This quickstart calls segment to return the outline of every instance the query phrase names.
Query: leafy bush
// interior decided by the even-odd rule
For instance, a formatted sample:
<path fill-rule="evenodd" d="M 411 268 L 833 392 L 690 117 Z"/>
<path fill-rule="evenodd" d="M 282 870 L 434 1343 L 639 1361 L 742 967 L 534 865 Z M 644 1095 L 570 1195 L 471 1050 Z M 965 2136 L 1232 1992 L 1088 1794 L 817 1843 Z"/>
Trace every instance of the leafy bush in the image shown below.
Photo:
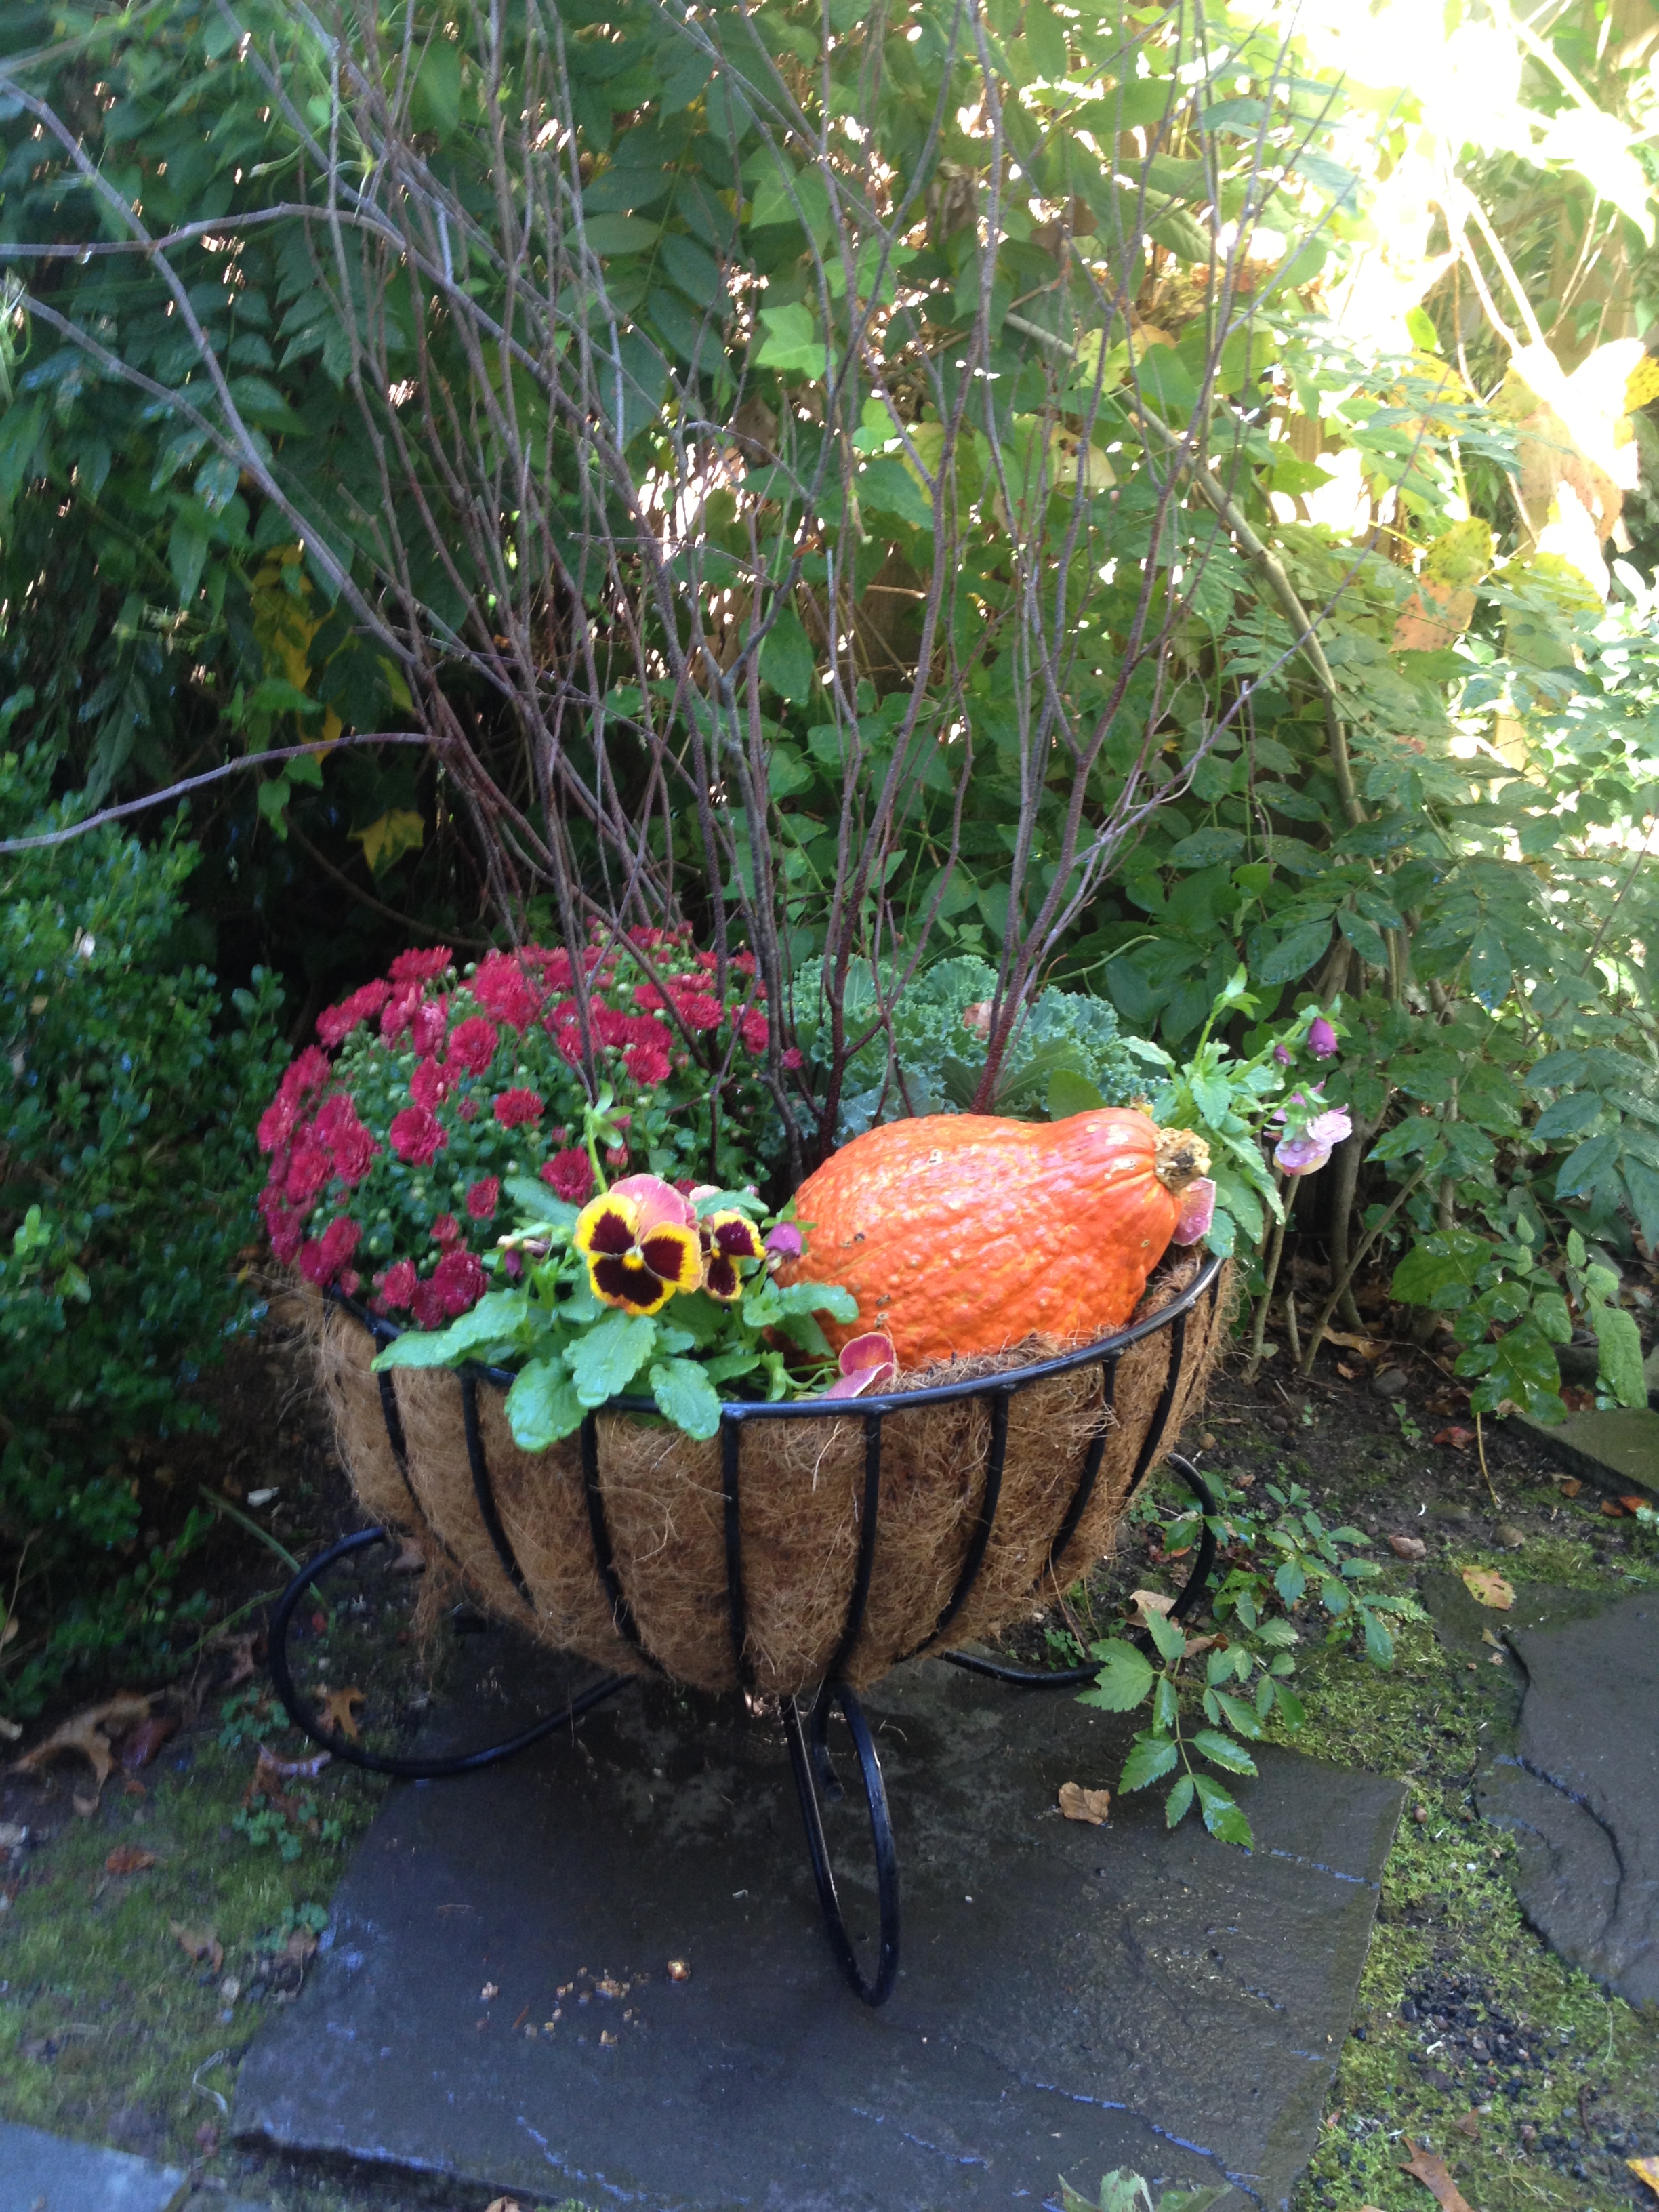
<path fill-rule="evenodd" d="M 158 1626 L 167 1613 L 179 1542 L 131 1566 L 137 1508 L 122 1460 L 128 1442 L 203 1418 L 180 1393 L 247 1309 L 250 1295 L 235 1264 L 251 1234 L 256 1178 L 251 1113 L 275 1071 L 276 989 L 266 977 L 235 994 L 237 1022 L 226 1029 L 212 975 L 175 964 L 172 944 L 195 853 L 179 843 L 152 852 L 110 827 L 63 845 L 8 854 L 0 865 L 0 1034 L 11 1078 L 0 1156 L 0 1537 L 8 1555 L 0 1626 L 6 1699 L 27 1710 L 80 1656 Z M 42 810 L 39 760 L 0 758 L 0 830 L 13 836 L 60 827 L 59 810 Z"/>

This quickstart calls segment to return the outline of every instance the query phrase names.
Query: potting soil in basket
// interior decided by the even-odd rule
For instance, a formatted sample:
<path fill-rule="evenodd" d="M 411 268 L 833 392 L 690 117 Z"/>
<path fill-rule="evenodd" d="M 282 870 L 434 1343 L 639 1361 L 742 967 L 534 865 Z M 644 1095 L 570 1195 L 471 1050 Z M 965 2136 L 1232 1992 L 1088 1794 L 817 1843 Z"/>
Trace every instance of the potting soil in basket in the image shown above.
<path fill-rule="evenodd" d="M 646 1672 L 649 1663 L 617 1631 L 594 1552 L 577 1437 L 538 1455 L 520 1450 L 507 1427 L 501 1387 L 478 1382 L 478 1423 L 500 1521 L 533 1602 L 526 1602 L 504 1569 L 481 1514 L 466 1447 L 461 1384 L 450 1370 L 396 1369 L 392 1375 L 405 1446 L 407 1480 L 388 1437 L 370 1333 L 345 1310 L 317 1303 L 316 1357 L 343 1456 L 365 1513 L 417 1541 L 434 1577 L 458 1576 L 473 1601 L 550 1645 L 622 1671 Z M 1087 1365 L 1012 1393 L 1001 1489 L 990 1541 L 973 1589 L 934 1649 L 980 1640 L 1067 1586 L 1109 1549 L 1167 1378 L 1173 1340 L 1170 1328 L 1154 1331 L 1120 1357 L 1111 1411 L 1103 1410 L 1102 1368 Z M 866 1462 L 866 1415 L 854 1401 L 842 1415 L 750 1422 L 742 1435 L 740 1520 L 747 1656 L 757 1691 L 788 1695 L 817 1684 L 842 1642 L 858 1557 Z M 617 1575 L 650 1659 L 678 1681 L 712 1692 L 738 1687 L 729 1619 L 720 1438 L 699 1443 L 671 1427 L 622 1413 L 598 1419 L 598 1466 Z M 929 1637 L 956 1588 L 983 1499 L 992 1416 L 990 1399 L 980 1396 L 886 1414 L 873 1571 L 862 1627 L 842 1671 L 856 1686 L 872 1682 Z M 1181 1373 L 1160 1442 L 1167 1449 L 1199 1403 L 1228 1320 L 1229 1269 L 1188 1314 Z M 1067 1348 L 1035 1335 L 996 1355 L 957 1360 L 898 1377 L 899 1391 L 1011 1371 Z M 1048 1557 L 1103 1423 L 1108 1431 L 1097 1482 L 1083 1518 L 1051 1574 Z M 1182 1251 L 1155 1273 L 1135 1319 L 1160 1311 L 1194 1279 L 1202 1255 Z"/>

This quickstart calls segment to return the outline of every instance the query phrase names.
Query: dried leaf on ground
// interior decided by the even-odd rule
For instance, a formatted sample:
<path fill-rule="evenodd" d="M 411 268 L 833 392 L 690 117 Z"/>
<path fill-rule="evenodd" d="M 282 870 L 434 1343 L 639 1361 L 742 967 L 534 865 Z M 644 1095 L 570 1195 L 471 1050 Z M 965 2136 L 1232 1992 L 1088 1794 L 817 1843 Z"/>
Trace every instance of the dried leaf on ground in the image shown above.
<path fill-rule="evenodd" d="M 1374 1340 L 1366 1336 L 1326 1328 L 1324 1334 L 1325 1340 L 1347 1348 L 1360 1355 L 1369 1357 L 1374 1355 L 1380 1348 Z"/>
<path fill-rule="evenodd" d="M 224 1963 L 222 1947 L 212 1930 L 196 1930 L 176 1920 L 169 1921 L 170 1932 L 189 1957 L 196 1963 L 209 1963 L 216 1975 Z"/>
<path fill-rule="evenodd" d="M 1144 1620 L 1150 1614 L 1169 1615 L 1176 1601 L 1172 1596 L 1147 1589 L 1138 1589 L 1133 1591 L 1131 1601 Z"/>
<path fill-rule="evenodd" d="M 1560 1482 L 1559 1486 L 1561 1494 L 1569 1498 L 1576 1498 L 1580 1492 L 1583 1487 L 1583 1482 L 1577 1478 L 1570 1478 Z"/>
<path fill-rule="evenodd" d="M 250 1632 L 216 1638 L 210 1649 L 226 1656 L 230 1663 L 229 1671 L 216 1687 L 222 1695 L 254 1678 L 258 1671 L 254 1647 L 264 1639 L 261 1632 Z"/>
<path fill-rule="evenodd" d="M 523 2212 L 518 2200 L 502 2197 L 491 2201 L 484 2212 Z"/>
<path fill-rule="evenodd" d="M 113 1741 L 112 1747 L 119 1765 L 130 1773 L 135 1773 L 153 1761 L 164 1743 L 178 1732 L 180 1722 L 175 1714 L 164 1713 L 151 1716 Z"/>
<path fill-rule="evenodd" d="M 1628 2169 L 1659 2196 L 1659 2157 L 1642 2157 L 1626 2160 Z"/>
<path fill-rule="evenodd" d="M 118 1733 L 147 1718 L 150 1709 L 149 1696 L 135 1693 L 120 1693 L 112 1698 L 82 1710 L 62 1723 L 51 1735 L 13 1763 L 12 1772 L 39 1772 L 46 1763 L 68 1753 L 80 1753 L 92 1765 L 99 1790 L 112 1769 L 115 1759 L 108 1733 L 112 1729 Z"/>
<path fill-rule="evenodd" d="M 114 1875 L 126 1875 L 143 1871 L 156 1864 L 156 1858 L 154 1853 L 137 1846 L 129 1844 L 116 1847 L 107 1854 L 105 1863 L 105 1871 Z"/>
<path fill-rule="evenodd" d="M 320 1713 L 326 1725 L 354 1742 L 360 1740 L 360 1731 L 356 1723 L 355 1708 L 366 1702 L 366 1692 L 353 1686 L 326 1692 L 320 1700 Z"/>
<path fill-rule="evenodd" d="M 423 1571 L 427 1565 L 426 1556 L 420 1545 L 412 1539 L 405 1539 L 398 1553 L 388 1565 L 386 1571 L 396 1574 L 411 1573 Z"/>
<path fill-rule="evenodd" d="M 95 1794 L 89 1796 L 76 1793 L 71 1798 L 72 1809 L 78 1817 L 89 1820 L 98 1812 L 100 1802 L 100 1796 Z"/>
<path fill-rule="evenodd" d="M 276 1777 L 286 1779 L 313 1779 L 331 1762 L 333 1754 L 326 1750 L 322 1750 L 305 1759 L 289 1761 L 276 1759 L 266 1747 L 261 1746 L 258 1763 Z"/>
<path fill-rule="evenodd" d="M 1461 1571 L 1461 1578 L 1472 1596 L 1480 1604 L 1492 1609 L 1510 1610 L 1514 1605 L 1516 1594 L 1512 1585 L 1498 1571 L 1472 1567 L 1467 1567 Z"/>
<path fill-rule="evenodd" d="M 1467 1450 L 1475 1441 L 1475 1431 L 1459 1425 L 1451 1425 L 1437 1432 L 1431 1441 L 1437 1445 L 1444 1445 L 1458 1450 Z"/>
<path fill-rule="evenodd" d="M 303 1965 L 314 1956 L 319 1948 L 319 1938 L 314 1931 L 301 1928 L 291 1931 L 283 1948 L 282 1955 Z"/>
<path fill-rule="evenodd" d="M 1425 1540 L 1414 1536 L 1391 1534 L 1387 1540 L 1390 1549 L 1399 1557 L 1404 1559 L 1419 1561 L 1426 1557 L 1427 1547 Z"/>
<path fill-rule="evenodd" d="M 1473 2209 L 1460 2191 L 1444 2162 L 1437 2154 L 1419 2146 L 1409 2136 L 1405 2140 L 1411 2158 L 1401 2163 L 1401 2170 L 1421 2182 L 1431 2192 L 1444 2212 L 1473 2212 Z"/>
<path fill-rule="evenodd" d="M 1454 2128 L 1471 2141 L 1478 2141 L 1480 2134 L 1480 2120 L 1476 2112 L 1470 2111 L 1453 2122 Z"/>
<path fill-rule="evenodd" d="M 1645 1510 L 1653 1510 L 1656 1501 L 1650 1497 L 1632 1493 L 1620 1495 L 1618 1502 L 1632 1515 L 1635 1515 Z"/>
<path fill-rule="evenodd" d="M 1097 1826 L 1103 1825 L 1108 1819 L 1110 1802 L 1110 1791 L 1102 1789 L 1087 1789 L 1073 1782 L 1066 1782 L 1060 1786 L 1058 1794 L 1059 1808 L 1066 1819 Z"/>

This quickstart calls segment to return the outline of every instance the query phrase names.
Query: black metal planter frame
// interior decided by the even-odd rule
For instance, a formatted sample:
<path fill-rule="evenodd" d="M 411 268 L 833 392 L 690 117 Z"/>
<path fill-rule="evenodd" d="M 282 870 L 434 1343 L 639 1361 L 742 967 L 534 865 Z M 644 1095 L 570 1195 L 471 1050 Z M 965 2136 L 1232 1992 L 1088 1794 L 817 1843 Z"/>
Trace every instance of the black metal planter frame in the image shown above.
<path fill-rule="evenodd" d="M 954 1589 L 932 1630 L 906 1656 L 926 1656 L 947 1630 L 975 1585 L 998 1512 L 1012 1397 L 1036 1382 L 1094 1364 L 1102 1368 L 1103 1408 L 1113 1407 L 1118 1363 L 1129 1347 L 1167 1328 L 1170 1343 L 1167 1373 L 1126 1493 L 1126 1504 L 1162 1455 L 1180 1473 L 1206 1514 L 1196 1559 L 1170 1614 L 1182 1619 L 1200 1595 L 1215 1553 L 1213 1493 L 1189 1461 L 1163 1449 L 1182 1370 L 1188 1316 L 1203 1299 L 1212 1327 L 1224 1261 L 1211 1256 L 1188 1287 L 1156 1315 L 1073 1353 L 969 1382 L 846 1401 L 726 1402 L 720 1425 L 728 1622 L 738 1678 L 746 1691 L 756 1687 L 748 1655 L 739 1506 L 744 1431 L 775 1419 L 861 1419 L 866 1440 L 860 1543 L 848 1618 L 836 1653 L 806 1711 L 795 1696 L 782 1701 L 784 1729 L 826 1932 L 837 1964 L 854 1992 L 872 2007 L 885 2002 L 897 1978 L 900 1929 L 896 1848 L 880 1764 L 859 1698 L 842 1673 L 861 1627 L 875 1559 L 884 1419 L 888 1414 L 973 1397 L 989 1400 L 991 1431 L 978 1519 Z M 355 1531 L 324 1552 L 291 1581 L 276 1606 L 270 1630 L 270 1664 L 277 1692 L 294 1724 L 337 1758 L 376 1773 L 422 1781 L 473 1772 L 514 1756 L 580 1718 L 640 1677 L 610 1674 L 505 1741 L 441 1759 L 398 1759 L 366 1751 L 324 1727 L 295 1685 L 286 1648 L 294 1614 L 308 1588 L 335 1564 L 397 1535 L 390 1527 Z M 822 1802 L 845 1796 L 829 1751 L 828 1724 L 838 1708 L 849 1731 L 870 1825 L 880 1917 L 875 1972 L 866 1976 L 844 1917 L 824 1828 Z M 643 1642 L 616 1565 L 599 1477 L 598 1418 L 590 1413 L 580 1429 L 580 1456 L 593 1553 L 618 1632 L 656 1672 L 663 1672 Z M 510 1382 L 505 1371 L 475 1367 L 460 1372 L 465 1443 L 480 1516 L 514 1588 L 533 1607 L 528 1586 L 499 1516 L 477 1415 L 478 1384 Z M 1074 1687 L 1093 1680 L 1095 1665 L 1048 1671 L 1021 1669 L 963 1651 L 935 1654 L 954 1666 L 1024 1689 Z M 1049 1569 L 1062 1557 L 1093 1496 L 1109 1430 L 1103 1420 L 1048 1554 Z M 379 1376 L 382 1411 L 393 1456 L 418 1512 L 397 1401 L 389 1375 Z M 343 1297 L 337 1298 L 381 1346 L 399 1333 L 395 1326 Z M 653 1401 L 622 1398 L 605 1410 L 655 1413 Z"/>

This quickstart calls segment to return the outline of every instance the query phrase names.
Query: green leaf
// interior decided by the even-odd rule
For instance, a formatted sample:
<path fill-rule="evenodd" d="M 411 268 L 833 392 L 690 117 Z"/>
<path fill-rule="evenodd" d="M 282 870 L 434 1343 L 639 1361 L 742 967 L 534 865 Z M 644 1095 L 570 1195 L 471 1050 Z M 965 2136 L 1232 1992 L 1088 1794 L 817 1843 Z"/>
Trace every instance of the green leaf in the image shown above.
<path fill-rule="evenodd" d="M 573 1229 L 580 1215 L 580 1208 L 557 1196 L 546 1184 L 526 1176 L 509 1176 L 502 1180 L 504 1191 L 526 1221 L 567 1231 Z"/>
<path fill-rule="evenodd" d="M 1100 1109 L 1106 1103 L 1097 1087 L 1069 1066 L 1057 1067 L 1049 1079 L 1046 1103 L 1051 1120 L 1065 1119 L 1079 1113 Z"/>
<path fill-rule="evenodd" d="M 1304 1593 L 1307 1582 L 1306 1575 L 1300 1565 L 1292 1559 L 1285 1559 L 1279 1565 L 1273 1577 L 1274 1588 L 1282 1602 L 1289 1607 L 1297 1603 Z"/>
<path fill-rule="evenodd" d="M 778 616 L 763 641 L 761 650 L 761 672 L 763 679 L 793 703 L 805 704 L 811 696 L 815 673 L 815 662 L 812 648 L 803 625 L 793 610 L 786 607 Z"/>
<path fill-rule="evenodd" d="M 1370 1605 L 1362 1605 L 1359 1608 L 1364 1625 L 1364 1646 L 1367 1658 L 1375 1665 L 1385 1668 L 1392 1667 L 1395 1655 L 1393 1638 L 1383 1622 Z"/>
<path fill-rule="evenodd" d="M 1146 1626 L 1152 1642 L 1161 1656 L 1167 1661 L 1181 1658 L 1185 1650 L 1185 1633 L 1181 1625 L 1156 1612 L 1149 1612 L 1146 1616 Z"/>
<path fill-rule="evenodd" d="M 1198 1731 L 1192 1740 L 1194 1747 L 1204 1757 L 1227 1771 L 1237 1774 L 1255 1775 L 1257 1771 L 1254 1759 L 1243 1747 L 1216 1729 L 1206 1729 Z"/>
<path fill-rule="evenodd" d="M 599 1407 L 625 1389 L 656 1348 L 657 1329 L 653 1317 L 628 1314 L 615 1309 L 574 1344 L 567 1358 L 577 1395 L 585 1407 Z"/>
<path fill-rule="evenodd" d="M 526 1451 L 540 1451 L 572 1433 L 580 1426 L 586 1410 L 562 1359 L 538 1359 L 526 1363 L 508 1389 L 504 1409 L 515 1442 Z"/>
<path fill-rule="evenodd" d="M 695 1439 L 706 1440 L 718 1433 L 720 1419 L 720 1401 L 705 1368 L 696 1361 L 678 1358 L 653 1364 L 649 1374 L 650 1385 L 658 1407 L 666 1419 Z"/>
<path fill-rule="evenodd" d="M 1201 1774 L 1194 1777 L 1205 1826 L 1218 1840 L 1249 1849 L 1253 1847 L 1253 1836 L 1248 1820 L 1228 1790 L 1212 1778 Z"/>
<path fill-rule="evenodd" d="M 808 1279 L 785 1285 L 774 1285 L 777 1311 L 782 1314 L 827 1314 L 835 1321 L 847 1323 L 860 1317 L 856 1297 L 842 1285 Z"/>
<path fill-rule="evenodd" d="M 1324 956 L 1330 941 L 1330 925 L 1328 920 L 1306 922 L 1291 930 L 1260 963 L 1256 979 L 1262 984 L 1281 984 L 1300 977 Z"/>
<path fill-rule="evenodd" d="M 1122 1711 L 1132 1710 L 1148 1696 L 1157 1678 L 1155 1670 L 1138 1648 L 1121 1639 L 1110 1639 L 1091 1645 L 1091 1656 L 1102 1661 L 1101 1668 L 1091 1688 L 1081 1693 L 1079 1701 L 1106 1711 Z"/>
<path fill-rule="evenodd" d="M 1174 1828 L 1184 1818 L 1193 1804 L 1196 1786 L 1192 1774 L 1182 1774 L 1173 1785 L 1166 1799 L 1165 1807 L 1166 1828 Z"/>
<path fill-rule="evenodd" d="M 1562 1164 L 1556 1179 L 1555 1195 L 1563 1200 L 1587 1194 L 1618 1164 L 1621 1139 L 1617 1132 L 1608 1131 L 1592 1137 L 1579 1145 Z"/>
<path fill-rule="evenodd" d="M 1259 1717 L 1252 1706 L 1235 1695 L 1218 1689 L 1214 1693 L 1226 1723 L 1239 1735 L 1249 1740 L 1257 1740 L 1261 1733 Z"/>
<path fill-rule="evenodd" d="M 1119 1790 L 1130 1793 L 1146 1787 L 1172 1771 L 1177 1763 L 1178 1751 L 1174 1741 L 1166 1737 L 1142 1734 L 1138 1736 L 1120 1776 Z"/>
<path fill-rule="evenodd" d="M 759 316 L 767 333 L 755 357 L 758 365 L 804 374 L 812 380 L 823 380 L 828 370 L 828 351 L 818 335 L 810 310 L 798 301 L 774 308 L 761 308 Z"/>
<path fill-rule="evenodd" d="M 168 541 L 167 557 L 180 608 L 189 608 L 196 597 L 210 541 L 206 520 L 201 509 L 192 506 L 181 512 L 173 526 Z"/>
<path fill-rule="evenodd" d="M 1599 1352 L 1599 1380 L 1604 1390 L 1625 1407 L 1646 1407 L 1647 1391 L 1639 1330 L 1632 1314 L 1610 1304 L 1592 1304 L 1589 1315 L 1597 1339 Z"/>

